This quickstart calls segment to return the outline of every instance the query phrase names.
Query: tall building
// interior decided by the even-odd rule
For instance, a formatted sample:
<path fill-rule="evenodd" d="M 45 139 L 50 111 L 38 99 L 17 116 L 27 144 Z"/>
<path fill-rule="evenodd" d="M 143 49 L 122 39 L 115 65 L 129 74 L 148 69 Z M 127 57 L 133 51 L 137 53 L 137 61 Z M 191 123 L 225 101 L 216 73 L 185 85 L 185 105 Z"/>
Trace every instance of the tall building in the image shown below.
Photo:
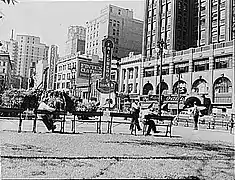
<path fill-rule="evenodd" d="M 50 50 L 50 57 L 49 66 L 48 87 L 50 89 L 55 89 L 56 85 L 56 82 L 54 80 L 55 76 L 55 72 L 56 64 L 59 58 L 58 51 L 58 46 L 54 45 L 51 45 Z"/>
<path fill-rule="evenodd" d="M 36 64 L 41 60 L 46 61 L 48 61 L 48 53 L 49 47 L 46 45 L 41 43 L 39 37 L 27 35 L 17 35 L 16 41 L 18 42 L 19 53 L 18 54 L 18 60 L 17 65 L 16 74 L 21 76 L 24 77 L 28 78 L 31 76 L 30 72 L 32 71 L 31 70 L 36 68 Z"/>
<path fill-rule="evenodd" d="M 10 60 L 10 56 L 8 52 L 5 52 L 0 50 L 0 91 L 11 88 L 11 77 L 12 65 Z"/>
<path fill-rule="evenodd" d="M 86 28 L 81 26 L 70 26 L 68 29 L 68 33 L 67 38 L 68 38 L 66 42 L 66 50 L 65 54 L 68 55 L 70 55 L 76 53 L 80 51 L 80 54 L 84 54 L 85 52 L 85 44 L 86 32 Z"/>
<path fill-rule="evenodd" d="M 134 52 L 137 54 L 141 53 L 142 44 L 143 28 L 143 21 L 139 20 L 133 18 L 133 11 L 128 9 L 123 8 L 112 5 L 108 5 L 108 6 L 101 10 L 100 16 L 91 21 L 87 22 L 86 43 L 86 54 L 93 54 L 97 55 L 102 59 L 102 40 L 108 37 L 112 38 L 115 44 L 114 46 L 113 57 L 120 58 L 127 56 L 130 52 Z"/>
<path fill-rule="evenodd" d="M 178 94 L 185 99 L 182 102 L 192 105 L 195 100 L 198 104 L 206 106 L 209 112 L 212 108 L 235 109 L 235 49 L 234 22 L 235 18 L 234 9 L 235 4 L 234 0 L 197 0 L 193 1 L 187 0 L 159 0 L 161 1 L 145 0 L 145 7 L 144 31 L 141 70 L 140 86 L 140 95 L 143 96 L 164 94 L 165 99 L 164 103 L 169 103 L 169 107 L 175 114 L 177 111 L 177 100 Z M 166 54 L 164 51 L 162 62 L 157 52 L 158 42 L 161 39 L 167 43 L 167 49 L 172 50 Z M 183 104 L 181 104 L 179 109 L 183 109 Z M 160 83 L 160 73 L 162 76 L 162 80 Z"/>
<path fill-rule="evenodd" d="M 5 51 L 7 51 L 9 53 L 12 66 L 12 75 L 15 76 L 16 74 L 16 66 L 18 58 L 18 43 L 17 41 L 13 39 L 13 29 L 12 32 L 11 37 L 9 41 L 1 41 L 3 45 Z"/>
<path fill-rule="evenodd" d="M 213 43 L 217 43 L 225 41 L 230 41 L 234 38 L 235 34 L 235 14 L 234 16 L 235 2 L 232 0 L 193 0 L 195 1 L 187 0 L 146 0 L 145 3 L 144 36 L 144 40 L 143 44 L 144 48 L 144 56 L 151 56 L 155 54 L 156 50 L 157 42 L 162 39 L 167 43 L 167 48 L 171 50 L 176 51 L 187 49 L 191 47 L 195 47 L 207 45 Z"/>

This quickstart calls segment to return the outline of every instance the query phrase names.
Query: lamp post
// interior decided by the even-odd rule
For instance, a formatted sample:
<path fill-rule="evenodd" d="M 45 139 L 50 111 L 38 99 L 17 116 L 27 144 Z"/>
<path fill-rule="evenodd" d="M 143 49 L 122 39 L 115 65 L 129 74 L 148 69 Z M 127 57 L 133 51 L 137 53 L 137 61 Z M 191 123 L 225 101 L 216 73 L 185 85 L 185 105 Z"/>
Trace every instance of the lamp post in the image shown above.
<path fill-rule="evenodd" d="M 177 107 L 177 118 L 179 121 L 179 116 L 180 102 L 180 76 L 181 76 L 180 72 L 180 68 L 178 66 L 178 87 L 177 92 L 178 96 Z"/>
<path fill-rule="evenodd" d="M 91 64 L 89 67 L 88 83 L 88 103 L 90 99 L 91 89 Z"/>
<path fill-rule="evenodd" d="M 162 68 L 163 54 L 163 50 L 166 49 L 167 45 L 163 40 L 162 38 L 162 40 L 157 42 L 157 48 L 160 55 L 160 73 L 159 71 L 160 75 L 159 90 L 159 102 L 158 107 L 159 105 L 158 110 L 158 115 L 161 116 L 161 105 L 162 101 L 161 96 L 161 87 L 162 83 L 161 85 L 162 81 Z"/>

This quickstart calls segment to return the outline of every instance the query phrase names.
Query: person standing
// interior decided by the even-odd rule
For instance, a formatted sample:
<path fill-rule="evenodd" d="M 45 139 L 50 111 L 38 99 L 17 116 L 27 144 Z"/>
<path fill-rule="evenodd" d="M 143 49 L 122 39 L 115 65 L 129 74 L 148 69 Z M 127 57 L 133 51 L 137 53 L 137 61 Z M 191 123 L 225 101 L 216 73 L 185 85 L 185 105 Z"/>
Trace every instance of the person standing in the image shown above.
<path fill-rule="evenodd" d="M 194 102 L 194 106 L 192 111 L 194 122 L 194 130 L 198 130 L 198 124 L 199 114 L 199 110 L 196 104 L 196 102 Z"/>
<path fill-rule="evenodd" d="M 142 130 L 139 124 L 139 120 L 138 120 L 139 118 L 140 108 L 138 100 L 135 100 L 131 105 L 132 112 L 134 116 L 132 119 L 130 127 L 131 133 L 131 135 L 134 129 L 134 125 L 136 125 L 136 126 L 139 132 L 140 131 Z"/>

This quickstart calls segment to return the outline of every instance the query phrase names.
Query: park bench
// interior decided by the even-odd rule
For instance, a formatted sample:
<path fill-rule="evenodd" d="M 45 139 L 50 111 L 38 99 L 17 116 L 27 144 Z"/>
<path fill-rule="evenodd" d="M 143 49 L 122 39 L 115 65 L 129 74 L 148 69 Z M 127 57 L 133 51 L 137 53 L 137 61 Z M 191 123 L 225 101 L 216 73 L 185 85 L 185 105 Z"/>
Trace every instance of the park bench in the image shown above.
<path fill-rule="evenodd" d="M 113 112 L 110 112 L 110 116 L 111 118 L 109 122 L 108 123 L 108 133 L 110 133 L 111 135 L 112 131 L 112 127 L 114 123 L 119 125 L 120 124 L 129 124 L 130 126 L 131 122 L 132 121 L 125 120 L 123 120 L 129 118 L 132 120 L 134 118 L 134 114 L 130 113 Z M 115 118 L 113 117 L 121 117 L 125 118 L 122 120 L 114 120 L 116 121 L 112 120 Z M 134 128 L 135 134 L 136 136 L 136 126 L 134 123 Z"/>
<path fill-rule="evenodd" d="M 62 132 L 63 134 L 64 130 L 65 118 L 67 114 L 65 111 L 55 111 L 51 112 L 47 110 L 35 110 L 35 116 L 33 124 L 33 132 L 36 133 L 36 126 L 37 120 L 43 120 L 37 116 L 40 115 L 44 115 L 49 114 L 54 115 L 52 116 L 57 118 L 53 118 L 52 121 L 55 122 L 60 122 L 61 124 L 60 128 L 61 126 L 60 132 Z M 53 128 L 52 131 L 53 132 L 54 132 Z"/>
<path fill-rule="evenodd" d="M 208 124 L 208 129 L 215 129 L 215 126 L 227 127 L 228 121 L 229 123 L 229 118 L 225 116 L 219 115 L 220 116 L 216 115 L 213 115 L 212 118 L 209 119 Z"/>
<path fill-rule="evenodd" d="M 167 128 L 166 131 L 166 135 L 165 135 L 166 137 L 169 132 L 171 138 L 172 131 L 173 121 L 175 117 L 176 116 L 165 116 L 167 115 L 161 116 L 153 114 L 147 114 L 149 115 L 145 115 L 144 117 L 147 121 L 151 119 L 154 120 L 155 124 L 155 126 L 162 126 Z M 144 123 L 143 131 L 143 135 L 144 135 L 147 127 L 147 124 Z"/>
<path fill-rule="evenodd" d="M 22 109 L 14 108 L 0 107 L 0 119 L 9 120 L 19 120 L 19 123 L 18 132 L 21 132 L 22 120 L 22 114 L 24 110 Z"/>
<path fill-rule="evenodd" d="M 75 123 L 76 121 L 82 123 L 82 124 L 87 123 L 96 123 L 96 129 L 97 133 L 101 134 L 101 119 L 103 115 L 103 112 L 97 112 L 81 111 L 76 111 L 72 112 L 72 115 L 74 115 L 74 119 L 72 119 L 72 132 L 75 133 L 75 127 L 76 127 Z M 77 121 L 76 119 L 77 116 Z"/>

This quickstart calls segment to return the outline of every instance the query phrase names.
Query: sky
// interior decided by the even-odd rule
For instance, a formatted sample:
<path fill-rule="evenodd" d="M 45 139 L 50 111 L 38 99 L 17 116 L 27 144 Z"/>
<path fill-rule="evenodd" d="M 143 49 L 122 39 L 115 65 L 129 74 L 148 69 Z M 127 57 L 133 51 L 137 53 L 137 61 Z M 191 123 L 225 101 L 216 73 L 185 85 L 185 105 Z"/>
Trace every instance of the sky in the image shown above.
<path fill-rule="evenodd" d="M 18 4 L 12 5 L 5 4 L 0 1 L 0 13 L 2 12 L 4 17 L 0 22 L 0 40 L 9 40 L 11 35 L 11 30 L 14 29 L 14 40 L 17 34 L 22 35 L 29 35 L 36 36 L 40 37 L 41 43 L 45 43 L 49 46 L 55 43 L 59 48 L 59 52 L 60 56 L 64 56 L 65 47 L 65 43 L 67 39 L 67 30 L 70 25 L 80 25 L 86 27 L 85 25 L 86 21 L 92 20 L 100 15 L 100 12 L 106 5 L 111 4 L 125 8 L 129 9 L 133 9 L 134 14 L 134 18 L 138 19 L 143 20 L 144 12 L 144 0 L 130 0 L 126 1 L 122 0 L 110 1 L 97 1 L 99 0 L 87 1 L 78 0 L 70 1 L 63 1 L 43 0 L 39 1 L 33 0 L 17 0 Z"/>

